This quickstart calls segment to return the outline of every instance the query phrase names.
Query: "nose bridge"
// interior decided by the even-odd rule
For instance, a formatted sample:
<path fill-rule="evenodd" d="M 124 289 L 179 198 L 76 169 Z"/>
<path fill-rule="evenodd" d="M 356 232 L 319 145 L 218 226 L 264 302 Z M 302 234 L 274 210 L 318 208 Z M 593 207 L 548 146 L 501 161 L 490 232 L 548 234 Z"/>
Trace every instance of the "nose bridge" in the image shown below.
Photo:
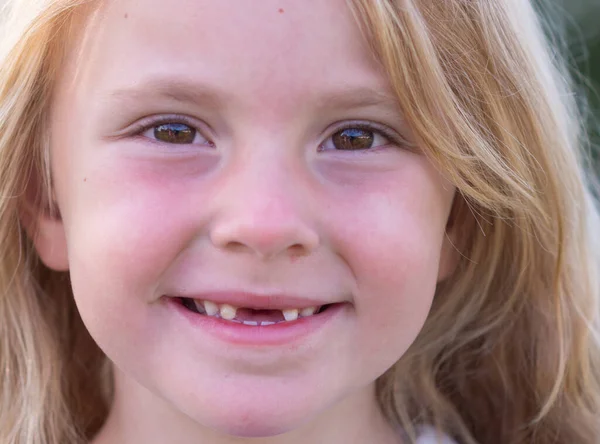
<path fill-rule="evenodd" d="M 263 258 L 271 257 L 283 253 L 298 255 L 306 255 L 316 248 L 319 242 L 319 238 L 312 220 L 312 214 L 308 209 L 307 193 L 298 166 L 293 164 L 289 156 L 275 153 L 271 150 L 271 155 L 266 155 L 269 150 L 254 154 L 249 150 L 249 154 L 235 164 L 228 171 L 224 172 L 219 193 L 215 201 L 218 208 L 216 219 L 213 223 L 210 235 L 212 243 L 219 248 L 234 251 L 251 252 Z"/>

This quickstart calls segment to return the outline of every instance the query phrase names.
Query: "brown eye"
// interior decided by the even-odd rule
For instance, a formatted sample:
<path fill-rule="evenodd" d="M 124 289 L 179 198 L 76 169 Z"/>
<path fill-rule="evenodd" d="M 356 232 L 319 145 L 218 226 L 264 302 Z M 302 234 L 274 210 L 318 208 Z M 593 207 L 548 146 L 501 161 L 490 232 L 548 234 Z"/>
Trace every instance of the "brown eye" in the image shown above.
<path fill-rule="evenodd" d="M 363 150 L 371 148 L 375 139 L 375 135 L 373 132 L 366 129 L 358 128 L 347 128 L 333 134 L 332 141 L 334 148 L 340 150 Z"/>
<path fill-rule="evenodd" d="M 353 126 L 348 125 L 344 128 L 340 129 L 327 138 L 319 147 L 319 151 L 368 151 L 376 148 L 383 147 L 390 144 L 394 136 L 388 136 L 388 132 L 384 129 L 369 123 L 360 123 Z"/>
<path fill-rule="evenodd" d="M 179 123 L 166 123 L 153 127 L 153 135 L 156 140 L 166 143 L 175 144 L 192 144 L 196 138 L 197 130 L 185 124 Z"/>

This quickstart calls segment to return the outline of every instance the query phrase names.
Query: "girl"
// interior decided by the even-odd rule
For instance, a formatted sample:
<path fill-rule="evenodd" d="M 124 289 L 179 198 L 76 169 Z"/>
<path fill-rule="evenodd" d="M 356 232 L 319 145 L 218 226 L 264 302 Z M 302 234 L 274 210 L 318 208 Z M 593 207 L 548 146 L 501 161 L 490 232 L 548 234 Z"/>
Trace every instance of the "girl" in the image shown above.
<path fill-rule="evenodd" d="M 2 243 L 0 294 L 2 385 L 0 392 L 0 442 L 5 443 L 391 443 L 596 443 L 600 441 L 599 395 L 597 214 L 586 183 L 577 114 L 566 76 L 546 42 L 531 5 L 525 0 L 263 0 L 257 3 L 228 0 L 8 0 L 0 45 L 0 231 Z"/>

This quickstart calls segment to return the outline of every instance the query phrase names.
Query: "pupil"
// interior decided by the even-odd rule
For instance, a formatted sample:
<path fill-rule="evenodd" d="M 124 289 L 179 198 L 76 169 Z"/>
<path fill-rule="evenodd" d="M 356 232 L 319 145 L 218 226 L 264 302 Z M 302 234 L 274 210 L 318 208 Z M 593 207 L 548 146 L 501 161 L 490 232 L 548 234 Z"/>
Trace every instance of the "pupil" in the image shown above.
<path fill-rule="evenodd" d="M 196 130 L 187 125 L 178 123 L 168 123 L 159 125 L 154 128 L 154 135 L 156 139 L 167 143 L 180 144 L 189 144 L 193 142 L 196 134 Z"/>
<path fill-rule="evenodd" d="M 333 134 L 332 140 L 337 149 L 344 150 L 361 150 L 371 148 L 374 140 L 374 134 L 370 131 L 358 128 L 348 128 Z"/>

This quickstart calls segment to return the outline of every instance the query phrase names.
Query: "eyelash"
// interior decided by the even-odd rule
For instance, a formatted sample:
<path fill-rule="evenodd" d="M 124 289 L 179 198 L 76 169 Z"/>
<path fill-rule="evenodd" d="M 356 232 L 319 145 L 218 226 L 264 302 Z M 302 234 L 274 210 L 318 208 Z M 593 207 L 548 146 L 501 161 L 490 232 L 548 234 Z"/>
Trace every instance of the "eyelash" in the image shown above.
<path fill-rule="evenodd" d="M 410 147 L 410 143 L 404 138 L 386 126 L 369 122 L 361 121 L 347 121 L 342 124 L 333 128 L 332 130 L 328 131 L 328 136 L 319 145 L 319 151 L 324 143 L 335 134 L 342 131 L 350 129 L 359 129 L 376 133 L 382 136 L 390 142 L 387 146 L 391 144 L 400 147 Z M 199 130 L 197 122 L 183 115 L 166 115 L 159 117 L 154 117 L 146 118 L 135 124 L 132 133 L 135 136 L 141 136 L 144 132 L 161 125 L 169 123 L 186 125 L 195 130 L 212 145 L 214 143 L 205 135 L 205 131 Z M 365 151 L 376 150 L 378 147 L 363 150 Z M 154 143 L 163 143 L 165 142 L 155 141 L 151 139 Z"/>
<path fill-rule="evenodd" d="M 382 136 L 390 142 L 384 146 L 394 145 L 400 147 L 409 147 L 409 142 L 394 131 L 386 126 L 370 122 L 360 121 L 345 121 L 342 125 L 335 126 L 332 131 L 328 131 L 329 135 L 319 146 L 320 147 L 330 138 L 335 134 L 349 129 L 358 129 L 368 131 Z M 377 150 L 378 147 L 362 150 L 365 151 L 372 151 Z"/>
<path fill-rule="evenodd" d="M 198 132 L 198 133 L 212 144 L 213 142 L 205 135 L 206 131 L 200 130 L 198 127 L 198 122 L 183 115 L 164 115 L 166 116 L 144 118 L 139 122 L 135 124 L 131 131 L 134 136 L 140 136 L 145 132 L 158 126 L 170 123 L 173 124 L 182 124 L 188 126 Z M 153 141 L 158 143 L 162 143 L 164 142 Z"/>

